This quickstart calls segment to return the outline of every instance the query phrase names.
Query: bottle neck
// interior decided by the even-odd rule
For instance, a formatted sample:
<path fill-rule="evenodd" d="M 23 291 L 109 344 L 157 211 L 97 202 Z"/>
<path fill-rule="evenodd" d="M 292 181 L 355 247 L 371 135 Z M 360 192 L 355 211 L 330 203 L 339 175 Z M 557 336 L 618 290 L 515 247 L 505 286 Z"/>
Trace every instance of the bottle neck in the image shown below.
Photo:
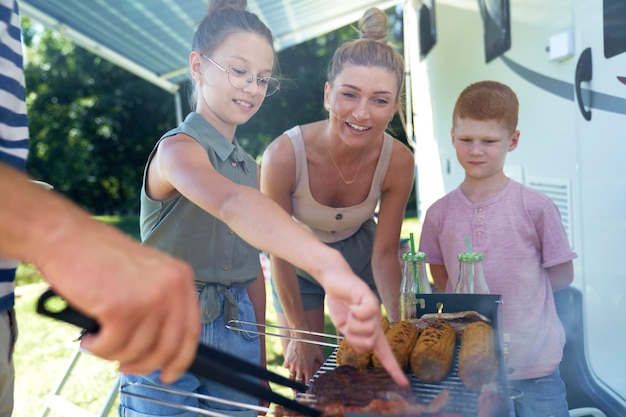
<path fill-rule="evenodd" d="M 484 276 L 481 261 L 471 261 L 461 260 L 458 279 L 454 293 L 461 293 L 476 294 L 480 293 L 484 294 L 488 294 L 489 290 Z"/>
<path fill-rule="evenodd" d="M 404 261 L 402 281 L 401 289 L 401 293 L 414 293 L 412 294 L 428 293 L 432 293 L 426 270 L 425 261 L 421 260 L 422 261 Z"/>

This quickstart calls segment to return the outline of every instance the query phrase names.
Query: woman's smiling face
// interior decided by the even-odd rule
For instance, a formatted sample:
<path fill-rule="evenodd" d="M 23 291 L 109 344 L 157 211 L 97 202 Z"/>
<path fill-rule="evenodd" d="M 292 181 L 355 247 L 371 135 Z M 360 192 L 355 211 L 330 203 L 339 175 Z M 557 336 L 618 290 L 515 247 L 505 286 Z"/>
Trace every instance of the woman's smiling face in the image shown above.
<path fill-rule="evenodd" d="M 398 87 L 395 76 L 392 72 L 384 68 L 374 66 L 370 67 L 351 65 L 346 65 L 344 69 L 336 76 L 332 83 L 327 82 L 325 86 L 325 102 L 330 111 L 329 119 L 333 128 L 344 140 L 349 146 L 351 142 L 363 142 L 363 138 L 374 138 L 381 137 L 388 124 L 393 117 L 398 107 Z"/>

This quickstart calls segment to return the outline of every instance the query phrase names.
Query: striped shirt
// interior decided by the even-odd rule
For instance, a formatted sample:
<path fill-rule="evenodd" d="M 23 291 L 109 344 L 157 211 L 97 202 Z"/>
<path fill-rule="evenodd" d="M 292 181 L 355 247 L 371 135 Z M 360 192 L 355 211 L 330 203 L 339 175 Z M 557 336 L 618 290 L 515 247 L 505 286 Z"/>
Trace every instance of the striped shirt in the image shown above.
<path fill-rule="evenodd" d="M 0 163 L 4 163 L 21 170 L 25 170 L 29 142 L 25 98 L 25 82 L 24 78 L 20 20 L 16 0 L 0 0 Z M 0 311 L 6 310 L 14 306 L 14 289 L 15 273 L 18 262 L 13 260 L 0 259 Z"/>

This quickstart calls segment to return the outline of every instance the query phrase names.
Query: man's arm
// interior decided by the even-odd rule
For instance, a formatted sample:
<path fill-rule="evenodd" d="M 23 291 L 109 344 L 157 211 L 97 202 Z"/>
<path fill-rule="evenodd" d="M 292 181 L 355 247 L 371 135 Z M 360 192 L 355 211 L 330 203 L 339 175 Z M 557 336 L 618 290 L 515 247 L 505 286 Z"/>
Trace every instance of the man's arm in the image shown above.
<path fill-rule="evenodd" d="M 143 246 L 112 227 L 92 219 L 90 215 L 53 191 L 47 191 L 31 183 L 27 177 L 0 162 L 0 256 L 26 261 L 35 265 L 57 293 L 78 310 L 98 321 L 101 329 L 97 334 L 87 336 L 82 343 L 83 348 L 102 358 L 120 361 L 120 371 L 141 374 L 161 368 L 163 382 L 172 382 L 184 372 L 194 357 L 200 333 L 200 317 L 191 270 L 188 265 L 154 249 Z"/>

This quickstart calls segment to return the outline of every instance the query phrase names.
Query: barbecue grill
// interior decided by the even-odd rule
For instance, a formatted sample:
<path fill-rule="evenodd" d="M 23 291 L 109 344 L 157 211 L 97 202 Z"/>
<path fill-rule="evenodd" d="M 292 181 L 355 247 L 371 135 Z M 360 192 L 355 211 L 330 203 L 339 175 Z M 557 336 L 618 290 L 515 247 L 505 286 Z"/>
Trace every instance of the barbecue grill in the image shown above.
<path fill-rule="evenodd" d="M 508 386 L 505 370 L 505 365 L 501 334 L 498 323 L 500 306 L 502 302 L 500 295 L 485 294 L 423 294 L 416 296 L 417 312 L 418 318 L 427 313 L 449 313 L 467 311 L 475 311 L 490 319 L 496 336 L 495 349 L 499 364 L 496 383 L 484 388 L 495 390 L 494 394 L 505 409 L 500 408 L 498 415 L 488 414 L 479 417 L 505 417 L 510 413 L 511 405 L 509 400 L 512 395 L 517 396 L 523 393 L 512 393 Z M 460 348 L 460 338 L 457 338 L 453 363 L 448 376 L 438 383 L 427 383 L 418 379 L 413 373 L 409 372 L 411 387 L 421 403 L 428 404 L 442 391 L 446 390 L 450 393 L 449 401 L 442 411 L 457 414 L 464 417 L 477 417 L 479 413 L 478 400 L 480 393 L 468 390 L 462 383 L 458 374 L 458 355 Z M 336 348 L 311 380 L 312 384 L 322 374 L 337 368 L 336 353 Z M 317 405 L 317 398 L 312 393 L 301 393 L 296 396 L 297 401 L 314 406 Z M 351 417 L 356 414 L 350 413 Z"/>
<path fill-rule="evenodd" d="M 435 383 L 429 383 L 419 380 L 411 371 L 406 375 L 410 378 L 411 389 L 421 404 L 428 404 L 445 390 L 449 392 L 449 400 L 440 413 L 451 413 L 463 417 L 507 417 L 511 412 L 511 404 L 509 399 L 523 394 L 512 392 L 508 386 L 505 369 L 504 352 L 499 324 L 499 312 L 502 301 L 500 295 L 486 294 L 423 294 L 416 297 L 417 318 L 429 313 L 452 313 L 466 311 L 474 311 L 488 318 L 496 336 L 495 345 L 495 350 L 498 361 L 498 370 L 495 383 L 485 388 L 493 393 L 501 405 L 496 411 L 488 412 L 480 411 L 479 404 L 479 397 L 481 393 L 468 390 L 462 383 L 458 373 L 458 356 L 460 349 L 460 338 L 457 338 L 453 362 L 449 373 L 443 380 Z M 336 347 L 309 382 L 309 387 L 321 375 L 338 367 Z M 315 395 L 307 391 L 298 393 L 295 398 L 298 403 L 314 407 L 318 407 L 318 401 Z M 360 413 L 349 411 L 346 417 L 376 417 L 376 415 Z M 193 409 L 203 415 L 210 415 L 219 416 L 214 414 L 210 414 L 205 410 Z M 435 417 L 440 414 L 425 414 L 424 417 L 429 416 Z M 309 340 L 292 337 L 297 340 L 304 341 Z M 188 393 L 178 392 L 182 395 L 193 395 Z M 278 335 L 273 333 L 263 333 L 267 335 Z M 270 408 L 261 411 L 271 412 Z M 144 399 L 151 401 L 150 397 Z M 175 404 L 168 405 L 176 407 Z"/>
<path fill-rule="evenodd" d="M 475 311 L 489 319 L 495 335 L 495 351 L 499 364 L 495 383 L 489 384 L 488 391 L 494 404 L 500 404 L 496 411 L 480 408 L 480 398 L 482 394 L 468 390 L 462 383 L 458 374 L 458 356 L 460 348 L 458 337 L 452 366 L 448 376 L 438 383 L 425 383 L 410 373 L 411 389 L 417 396 L 420 403 L 428 404 L 445 390 L 449 392 L 449 400 L 442 411 L 464 417 L 505 417 L 511 414 L 511 396 L 506 377 L 503 345 L 498 323 L 501 302 L 501 295 L 479 294 L 424 294 L 416 296 L 416 309 L 418 318 L 427 313 L 450 313 L 466 311 Z M 317 405 L 317 400 L 313 394 L 302 392 L 297 395 L 294 401 L 276 394 L 233 373 L 236 370 L 303 391 L 305 386 L 225 353 L 203 345 L 199 345 L 198 353 L 189 370 L 211 379 L 219 377 L 219 382 L 235 388 L 245 388 L 247 392 L 260 398 L 264 398 L 307 416 L 316 417 L 321 413 L 312 406 Z M 37 307 L 38 312 L 82 327 L 89 332 L 97 332 L 99 328 L 98 323 L 76 311 L 68 305 L 61 311 L 50 310 L 45 301 L 57 296 L 53 291 L 49 290 L 40 297 Z M 336 348 L 309 382 L 314 383 L 319 376 L 336 368 Z M 222 414 L 171 404 L 163 404 L 216 417 L 226 417 Z M 132 387 L 126 386 L 121 389 L 131 396 Z M 198 394 L 182 392 L 174 392 L 181 395 L 198 396 Z M 205 396 L 207 400 L 228 401 Z M 357 417 L 358 413 L 350 412 L 348 417 Z M 271 412 L 270 408 L 257 411 Z M 144 397 L 148 401 L 156 401 L 150 398 Z"/>

